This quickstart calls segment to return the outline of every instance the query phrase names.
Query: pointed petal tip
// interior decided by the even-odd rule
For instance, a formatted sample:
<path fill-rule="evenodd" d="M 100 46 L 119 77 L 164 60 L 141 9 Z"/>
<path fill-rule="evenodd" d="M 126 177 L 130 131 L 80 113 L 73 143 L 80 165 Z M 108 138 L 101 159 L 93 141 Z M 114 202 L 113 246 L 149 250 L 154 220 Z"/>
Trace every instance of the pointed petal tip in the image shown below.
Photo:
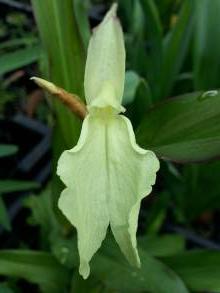
<path fill-rule="evenodd" d="M 132 266 L 138 268 L 138 270 L 141 266 L 141 263 L 139 255 L 137 248 L 138 247 L 133 247 L 133 248 L 135 251 L 136 256 L 135 254 L 135 260 L 133 261 L 129 261 Z"/>
<path fill-rule="evenodd" d="M 93 32 L 96 32 L 100 26 L 102 26 L 108 22 L 111 21 L 114 23 L 116 21 L 118 21 L 117 15 L 118 3 L 113 3 L 109 10 L 106 13 L 101 23 L 93 29 Z"/>
<path fill-rule="evenodd" d="M 88 278 L 90 274 L 90 267 L 88 262 L 84 260 L 81 260 L 80 262 L 79 273 L 83 278 L 84 280 Z"/>
<path fill-rule="evenodd" d="M 115 18 L 117 13 L 118 5 L 117 3 L 113 3 L 111 7 L 105 16 L 105 20 L 112 18 Z"/>
<path fill-rule="evenodd" d="M 113 3 L 109 11 L 109 13 L 110 11 L 112 15 L 116 15 L 118 7 L 118 3 L 114 2 L 116 3 Z"/>
<path fill-rule="evenodd" d="M 98 97 L 103 97 L 98 102 L 105 100 L 105 102 L 109 102 L 109 98 L 115 100 L 120 104 L 122 99 L 124 89 L 125 63 L 125 51 L 123 34 L 121 25 L 116 15 L 117 7 L 117 3 L 114 3 L 100 24 L 93 29 L 93 34 L 90 40 L 88 49 L 84 82 L 85 94 L 87 105 L 91 105 L 92 101 L 97 100 Z"/>

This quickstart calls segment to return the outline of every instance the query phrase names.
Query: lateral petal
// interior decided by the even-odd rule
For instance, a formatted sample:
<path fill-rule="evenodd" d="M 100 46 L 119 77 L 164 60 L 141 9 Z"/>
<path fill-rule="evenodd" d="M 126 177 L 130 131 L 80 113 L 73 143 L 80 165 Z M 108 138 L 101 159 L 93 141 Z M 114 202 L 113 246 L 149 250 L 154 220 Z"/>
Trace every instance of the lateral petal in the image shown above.
<path fill-rule="evenodd" d="M 72 224 L 76 227 L 78 235 L 78 247 L 80 259 L 80 274 L 86 279 L 90 273 L 89 263 L 93 255 L 97 251 L 105 237 L 107 228 L 109 224 L 109 217 L 106 198 L 106 182 L 107 178 L 106 167 L 105 142 L 105 125 L 99 123 L 99 119 L 94 118 L 89 115 L 84 119 L 81 135 L 77 145 L 73 149 L 65 151 L 59 159 L 57 173 L 67 187 L 61 194 L 58 204 L 63 213 Z"/>
<path fill-rule="evenodd" d="M 130 263 L 137 266 L 140 266 L 140 262 L 137 249 L 136 236 L 138 217 L 141 200 L 152 191 L 152 186 L 155 182 L 156 178 L 156 173 L 159 168 L 159 162 L 154 153 L 141 148 L 136 144 L 135 137 L 130 121 L 122 115 L 117 115 L 117 118 L 109 125 L 108 132 L 109 153 L 108 154 L 108 168 L 110 184 L 110 198 L 109 203 L 110 223 L 113 234 L 122 251 Z"/>

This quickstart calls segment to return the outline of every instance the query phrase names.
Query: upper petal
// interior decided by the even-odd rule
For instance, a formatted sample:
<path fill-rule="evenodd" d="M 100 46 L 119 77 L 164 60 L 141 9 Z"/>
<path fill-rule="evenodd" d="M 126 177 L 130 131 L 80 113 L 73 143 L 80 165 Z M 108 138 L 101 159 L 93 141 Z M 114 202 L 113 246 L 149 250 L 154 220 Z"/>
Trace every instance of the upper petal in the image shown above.
<path fill-rule="evenodd" d="M 89 107 L 103 107 L 110 106 L 116 109 L 120 112 L 121 110 L 120 106 L 123 94 L 125 74 L 125 53 L 123 35 L 120 23 L 116 17 L 116 5 L 113 5 L 111 9 L 107 14 L 99 26 L 95 28 L 94 32 L 89 44 L 86 63 L 84 84 L 86 100 Z"/>

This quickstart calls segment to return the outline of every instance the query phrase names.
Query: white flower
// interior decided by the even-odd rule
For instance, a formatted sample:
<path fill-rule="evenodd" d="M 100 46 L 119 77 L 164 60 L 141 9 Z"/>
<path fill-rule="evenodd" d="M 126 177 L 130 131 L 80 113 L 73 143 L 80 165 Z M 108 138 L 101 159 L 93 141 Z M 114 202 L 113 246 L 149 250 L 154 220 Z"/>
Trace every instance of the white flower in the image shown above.
<path fill-rule="evenodd" d="M 73 149 L 65 151 L 59 159 L 57 173 L 66 186 L 59 200 L 59 207 L 71 223 L 76 227 L 78 235 L 78 247 L 80 259 L 80 273 L 84 278 L 88 277 L 90 270 L 89 263 L 93 255 L 99 248 L 106 235 L 107 227 L 110 226 L 116 241 L 130 263 L 140 267 L 140 262 L 137 249 L 136 238 L 137 223 L 141 199 L 151 192 L 159 166 L 159 162 L 154 153 L 140 148 L 136 143 L 131 123 L 125 116 L 118 114 L 124 110 L 121 104 L 124 86 L 125 68 L 125 53 L 122 29 L 116 15 L 116 5 L 113 5 L 100 25 L 95 29 L 89 45 L 86 65 L 84 85 L 88 111 L 89 113 L 84 120 L 80 137 L 78 143 Z"/>

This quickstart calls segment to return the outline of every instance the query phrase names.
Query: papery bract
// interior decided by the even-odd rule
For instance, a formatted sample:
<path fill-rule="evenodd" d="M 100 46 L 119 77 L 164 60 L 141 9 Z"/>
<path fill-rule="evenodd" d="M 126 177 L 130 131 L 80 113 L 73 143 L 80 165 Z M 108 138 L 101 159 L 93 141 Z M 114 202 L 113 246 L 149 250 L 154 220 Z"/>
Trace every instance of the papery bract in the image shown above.
<path fill-rule="evenodd" d="M 130 263 L 139 266 L 140 262 L 137 249 L 136 238 L 137 222 L 141 199 L 151 192 L 159 166 L 159 162 L 153 152 L 142 149 L 135 143 L 135 136 L 130 121 L 125 117 L 119 114 L 123 109 L 121 102 L 123 93 L 125 70 L 125 54 L 122 30 L 115 14 L 116 6 L 114 5 L 102 22 L 95 30 L 89 45 L 85 74 L 85 93 L 89 113 L 83 122 L 81 134 L 78 143 L 73 149 L 65 151 L 59 160 L 57 172 L 66 186 L 59 200 L 59 207 L 71 223 L 76 227 L 78 235 L 78 245 L 80 260 L 80 274 L 86 279 L 90 273 L 89 263 L 93 255 L 97 251 L 106 235 L 109 223 L 114 236 L 122 251 Z"/>

